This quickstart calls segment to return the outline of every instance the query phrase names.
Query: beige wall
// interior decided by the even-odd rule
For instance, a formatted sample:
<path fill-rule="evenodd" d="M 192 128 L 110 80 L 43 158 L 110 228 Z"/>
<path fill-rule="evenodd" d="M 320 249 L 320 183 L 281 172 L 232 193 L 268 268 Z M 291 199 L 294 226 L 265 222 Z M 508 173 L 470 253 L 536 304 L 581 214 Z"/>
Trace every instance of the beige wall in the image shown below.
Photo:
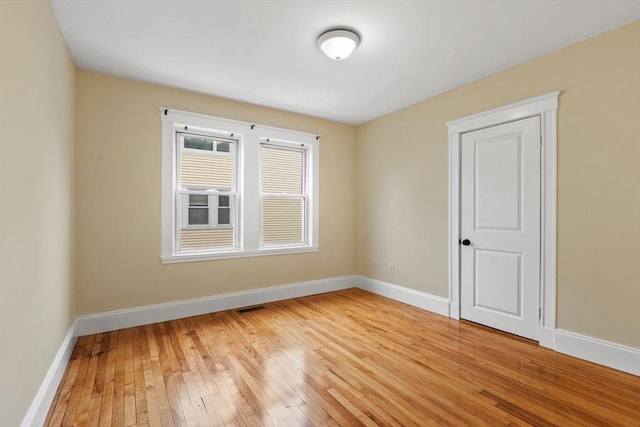
<path fill-rule="evenodd" d="M 476 82 L 370 122 L 357 128 L 357 268 L 359 273 L 444 297 L 448 297 L 447 272 L 447 121 L 556 90 L 562 91 L 558 113 L 558 247 L 557 306 L 558 328 L 640 348 L 640 22 L 629 25 Z M 388 262 L 396 263 L 394 276 L 385 272 Z M 373 258 L 382 264 L 377 272 L 372 269 Z"/>
<path fill-rule="evenodd" d="M 74 318 L 74 184 L 74 67 L 48 2 L 28 0 L 14 1 L 1 0 L 0 5 L 0 132 L 0 408 L 0 426 L 18 426 L 25 415 Z"/>
<path fill-rule="evenodd" d="M 126 80 L 86 71 L 78 71 L 76 104 L 77 158 L 78 312 L 84 314 L 240 291 L 270 286 L 350 274 L 355 270 L 354 226 L 355 218 L 355 128 L 323 120 L 165 87 Z M 223 117 L 320 134 L 320 251 L 316 253 L 259 257 L 162 265 L 160 259 L 161 130 L 159 105 Z"/>

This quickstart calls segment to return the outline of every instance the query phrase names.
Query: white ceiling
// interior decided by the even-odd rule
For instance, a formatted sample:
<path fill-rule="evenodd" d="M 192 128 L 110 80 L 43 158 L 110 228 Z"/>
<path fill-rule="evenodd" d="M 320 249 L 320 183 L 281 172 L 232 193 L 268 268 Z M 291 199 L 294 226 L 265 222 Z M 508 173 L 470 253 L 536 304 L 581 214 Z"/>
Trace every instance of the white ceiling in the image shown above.
<path fill-rule="evenodd" d="M 354 124 L 359 124 L 585 39 L 640 19 L 640 0 L 252 0 L 50 0 L 76 65 L 81 68 L 148 82 L 166 85 Z M 316 37 L 333 26 L 353 27 L 362 35 L 362 42 L 353 55 L 344 61 L 331 61 L 316 48 Z"/>

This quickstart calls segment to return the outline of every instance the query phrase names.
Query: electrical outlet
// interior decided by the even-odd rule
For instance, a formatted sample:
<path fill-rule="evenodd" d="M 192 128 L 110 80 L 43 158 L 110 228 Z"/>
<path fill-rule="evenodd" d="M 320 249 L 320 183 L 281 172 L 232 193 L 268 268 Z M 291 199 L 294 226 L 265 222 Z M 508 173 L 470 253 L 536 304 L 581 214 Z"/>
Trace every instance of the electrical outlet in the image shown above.
<path fill-rule="evenodd" d="M 372 264 L 373 270 L 378 270 L 378 262 L 377 260 L 373 260 L 373 263 Z"/>
<path fill-rule="evenodd" d="M 393 274 L 395 273 L 395 265 L 396 264 L 390 263 L 388 267 L 388 273 Z"/>

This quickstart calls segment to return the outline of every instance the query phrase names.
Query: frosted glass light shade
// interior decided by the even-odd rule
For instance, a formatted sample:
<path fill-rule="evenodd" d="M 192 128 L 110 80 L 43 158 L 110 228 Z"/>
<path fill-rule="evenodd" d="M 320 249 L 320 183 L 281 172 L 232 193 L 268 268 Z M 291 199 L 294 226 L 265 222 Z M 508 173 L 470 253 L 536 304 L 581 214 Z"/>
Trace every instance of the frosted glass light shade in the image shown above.
<path fill-rule="evenodd" d="M 358 34 L 350 30 L 342 29 L 333 29 L 335 30 L 330 30 L 320 35 L 317 41 L 318 46 L 331 60 L 342 60 L 348 57 L 353 52 L 360 42 L 360 38 Z"/>

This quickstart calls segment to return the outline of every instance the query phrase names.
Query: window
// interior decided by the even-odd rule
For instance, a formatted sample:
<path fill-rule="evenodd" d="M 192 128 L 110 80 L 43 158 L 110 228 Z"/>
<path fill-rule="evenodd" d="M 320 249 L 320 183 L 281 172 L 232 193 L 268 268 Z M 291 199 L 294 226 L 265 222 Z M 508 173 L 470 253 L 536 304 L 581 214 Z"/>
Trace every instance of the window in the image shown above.
<path fill-rule="evenodd" d="M 318 139 L 315 135 L 162 108 L 163 139 L 162 160 L 163 167 L 162 196 L 162 262 L 170 262 L 314 251 L 318 248 Z"/>
<path fill-rule="evenodd" d="M 177 156 L 176 192 L 178 200 L 178 214 L 175 222 L 179 225 L 177 232 L 176 252 L 188 252 L 211 251 L 227 248 L 237 248 L 237 241 L 232 213 L 235 209 L 237 193 L 235 183 L 235 140 L 176 131 L 176 140 L 178 145 Z"/>
<path fill-rule="evenodd" d="M 260 178 L 261 186 L 261 242 L 262 246 L 285 244 L 299 244 L 304 243 L 306 239 L 304 226 L 306 205 L 306 185 L 304 174 L 304 166 L 305 150 L 276 145 L 262 144 L 260 156 L 261 174 Z"/>

